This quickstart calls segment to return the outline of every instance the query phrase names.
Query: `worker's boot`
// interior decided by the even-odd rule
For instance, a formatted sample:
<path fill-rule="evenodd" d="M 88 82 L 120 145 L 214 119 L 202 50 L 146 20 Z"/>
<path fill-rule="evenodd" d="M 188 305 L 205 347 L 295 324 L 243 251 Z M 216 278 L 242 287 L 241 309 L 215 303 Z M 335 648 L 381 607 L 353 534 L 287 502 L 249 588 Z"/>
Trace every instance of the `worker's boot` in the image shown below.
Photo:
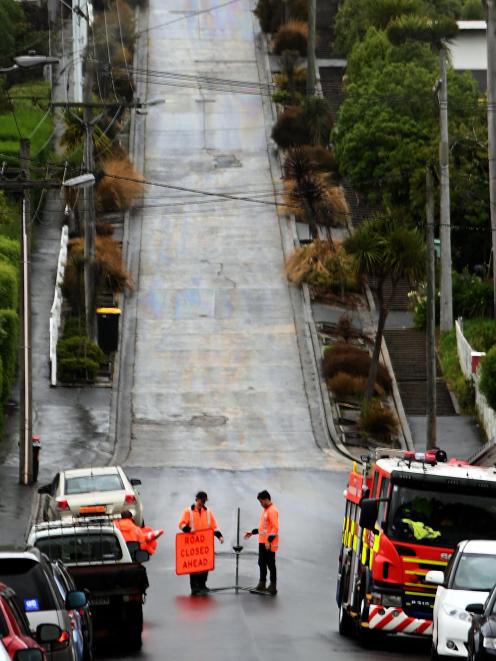
<path fill-rule="evenodd" d="M 255 586 L 255 590 L 260 591 L 266 591 L 266 582 L 261 580 L 260 580 L 256 587 Z"/>
<path fill-rule="evenodd" d="M 272 595 L 276 595 L 277 594 L 277 590 L 276 583 L 273 583 L 271 582 L 268 587 L 267 592 Z"/>

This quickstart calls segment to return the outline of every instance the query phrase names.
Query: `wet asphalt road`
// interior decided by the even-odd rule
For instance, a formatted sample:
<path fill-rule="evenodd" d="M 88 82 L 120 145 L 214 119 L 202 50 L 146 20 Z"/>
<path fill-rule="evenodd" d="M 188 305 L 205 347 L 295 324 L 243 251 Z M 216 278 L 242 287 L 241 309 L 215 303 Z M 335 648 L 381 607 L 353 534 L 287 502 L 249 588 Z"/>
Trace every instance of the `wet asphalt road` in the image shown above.
<path fill-rule="evenodd" d="M 366 650 L 357 643 L 340 637 L 337 631 L 337 611 L 334 600 L 335 580 L 343 504 L 344 472 L 282 470 L 237 472 L 206 470 L 147 469 L 129 471 L 129 475 L 141 477 L 147 524 L 166 528 L 166 534 L 159 542 L 158 551 L 148 564 L 150 585 L 145 611 L 144 643 L 142 653 L 127 656 L 124 650 L 100 654 L 101 659 L 145 659 L 150 661 L 191 659 L 241 661 L 320 661 L 346 658 L 350 661 L 366 658 L 398 660 L 405 657 L 412 661 L 428 658 L 428 646 L 423 642 L 406 638 L 387 641 L 377 649 Z M 281 528 L 280 551 L 277 558 L 279 594 L 274 598 L 230 591 L 206 597 L 190 597 L 188 577 L 175 575 L 174 543 L 179 515 L 199 487 L 208 491 L 212 507 L 226 540 L 224 545 L 217 545 L 216 570 L 209 575 L 209 587 L 233 585 L 235 562 L 230 550 L 236 536 L 236 507 L 241 508 L 241 530 L 258 526 L 259 506 L 255 496 L 260 489 L 269 488 L 280 510 Z M 240 585 L 254 585 L 258 577 L 255 539 L 245 543 L 240 562 Z"/>

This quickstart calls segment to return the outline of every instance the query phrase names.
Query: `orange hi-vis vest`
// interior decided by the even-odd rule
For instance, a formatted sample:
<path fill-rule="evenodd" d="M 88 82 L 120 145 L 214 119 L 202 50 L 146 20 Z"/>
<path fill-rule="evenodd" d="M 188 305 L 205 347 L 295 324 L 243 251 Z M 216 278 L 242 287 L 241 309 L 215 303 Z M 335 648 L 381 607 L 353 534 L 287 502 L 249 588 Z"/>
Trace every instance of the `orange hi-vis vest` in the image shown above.
<path fill-rule="evenodd" d="M 271 503 L 268 507 L 262 509 L 258 530 L 258 539 L 259 543 L 264 544 L 269 541 L 268 537 L 275 534 L 275 538 L 270 543 L 271 547 L 270 550 L 274 552 L 278 551 L 279 539 L 279 514 L 277 509 L 274 504 Z"/>
<path fill-rule="evenodd" d="M 208 529 L 217 530 L 217 523 L 214 514 L 208 509 L 204 507 L 199 511 L 195 504 L 189 508 L 185 508 L 182 514 L 178 526 L 182 530 L 184 526 L 189 526 L 192 532 L 199 530 Z"/>
<path fill-rule="evenodd" d="M 114 525 L 120 530 L 126 542 L 137 542 L 141 543 L 146 541 L 145 536 L 141 528 L 134 523 L 131 519 L 119 519 L 114 521 Z"/>

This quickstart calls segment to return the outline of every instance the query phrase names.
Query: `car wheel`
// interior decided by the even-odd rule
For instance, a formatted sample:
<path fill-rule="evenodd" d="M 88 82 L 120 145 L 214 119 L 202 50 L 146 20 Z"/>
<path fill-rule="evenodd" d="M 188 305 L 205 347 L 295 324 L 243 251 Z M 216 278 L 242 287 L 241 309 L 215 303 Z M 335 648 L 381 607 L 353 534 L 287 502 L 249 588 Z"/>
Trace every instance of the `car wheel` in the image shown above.
<path fill-rule="evenodd" d="M 351 617 L 342 604 L 339 609 L 339 623 L 338 630 L 340 635 L 346 637 L 351 637 L 354 632 L 354 623 Z"/>
<path fill-rule="evenodd" d="M 439 656 L 437 650 L 436 644 L 433 642 L 432 641 L 430 656 L 431 661 L 439 661 Z"/>

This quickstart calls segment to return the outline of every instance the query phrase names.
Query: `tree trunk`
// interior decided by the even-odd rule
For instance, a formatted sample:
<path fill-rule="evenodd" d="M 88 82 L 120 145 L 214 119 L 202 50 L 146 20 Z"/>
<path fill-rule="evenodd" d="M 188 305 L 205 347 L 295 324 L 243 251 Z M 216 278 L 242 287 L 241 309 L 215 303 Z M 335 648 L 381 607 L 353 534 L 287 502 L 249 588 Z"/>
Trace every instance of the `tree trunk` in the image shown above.
<path fill-rule="evenodd" d="M 384 329 L 389 310 L 389 305 L 385 303 L 383 292 L 384 281 L 382 279 L 377 285 L 376 292 L 379 305 L 379 316 L 375 340 L 371 363 L 370 365 L 365 395 L 365 401 L 370 402 L 374 393 L 374 388 L 377 377 L 380 354 Z M 393 284 L 391 296 L 388 302 L 389 303 L 394 295 L 395 287 L 394 282 Z"/>

